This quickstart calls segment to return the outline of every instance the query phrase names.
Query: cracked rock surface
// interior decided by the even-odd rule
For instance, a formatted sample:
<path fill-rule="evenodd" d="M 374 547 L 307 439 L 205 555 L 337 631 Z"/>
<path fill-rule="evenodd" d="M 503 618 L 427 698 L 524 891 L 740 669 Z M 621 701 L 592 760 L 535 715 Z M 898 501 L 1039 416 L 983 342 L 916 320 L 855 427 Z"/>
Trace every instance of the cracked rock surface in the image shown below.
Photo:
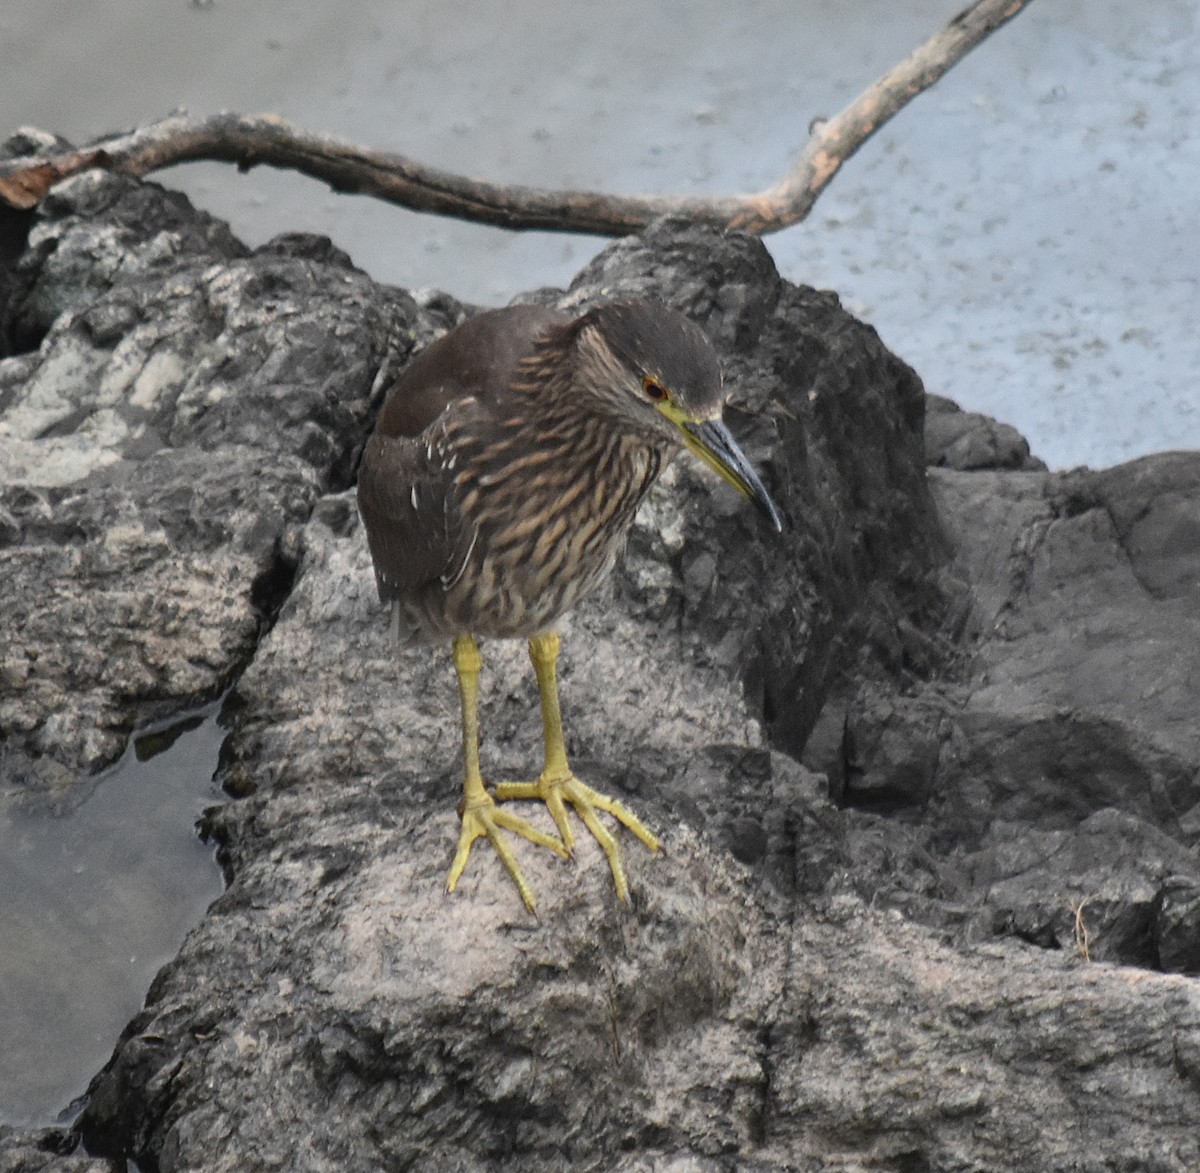
<path fill-rule="evenodd" d="M 354 462 L 391 371 L 465 311 L 374 285 L 323 241 L 286 237 L 250 255 L 222 227 L 158 187 L 91 173 L 62 186 L 31 228 L 0 314 L 12 355 L 0 362 L 0 591 L 8 627 L 0 654 L 0 785 L 6 801 L 69 800 L 119 750 L 134 719 L 214 693 L 236 678 L 220 775 L 237 798 L 208 813 L 229 886 L 158 978 L 91 1091 L 75 1131 L 0 1132 L 0 1169 L 269 1170 L 889 1170 L 1170 1171 L 1200 1168 L 1200 738 L 1194 716 L 1200 642 L 1200 456 L 1172 453 L 1103 472 L 1047 473 L 1012 430 L 938 402 L 930 428 L 920 380 L 830 295 L 782 282 L 758 241 L 668 222 L 605 249 L 568 290 L 530 294 L 573 307 L 620 291 L 659 295 L 705 325 L 722 353 L 734 401 L 728 417 L 789 521 L 776 540 L 727 488 L 680 459 L 646 502 L 614 580 L 565 622 L 561 678 L 569 751 L 579 776 L 628 800 L 665 841 L 656 857 L 622 837 L 633 900 L 621 907 L 590 837 L 571 863 L 519 844 L 540 917 L 528 916 L 495 855 L 478 845 L 454 897 L 442 890 L 458 827 L 457 699 L 447 648 L 392 648 L 351 491 Z M 541 765 L 535 689 L 523 646 L 484 643 L 483 762 L 490 781 L 530 777 Z"/>
<path fill-rule="evenodd" d="M 65 802 L 76 778 L 115 761 L 134 722 L 218 695 L 247 661 L 294 568 L 300 530 L 320 493 L 349 483 L 353 455 L 370 423 L 373 382 L 386 362 L 401 357 L 442 323 L 400 291 L 380 289 L 328 247 L 323 255 L 285 237 L 249 256 L 225 228 L 159 188 L 93 172 L 61 185 L 46 204 L 15 267 L 15 290 L 2 312 L 9 337 L 41 337 L 38 348 L 0 360 L 0 608 L 6 633 L 0 649 L 0 802 L 54 795 Z"/>

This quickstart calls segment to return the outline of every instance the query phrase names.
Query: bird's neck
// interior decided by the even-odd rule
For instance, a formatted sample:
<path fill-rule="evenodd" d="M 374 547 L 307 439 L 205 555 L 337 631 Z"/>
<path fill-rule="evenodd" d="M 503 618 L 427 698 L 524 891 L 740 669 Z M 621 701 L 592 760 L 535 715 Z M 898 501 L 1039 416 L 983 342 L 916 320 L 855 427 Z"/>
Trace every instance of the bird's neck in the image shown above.
<path fill-rule="evenodd" d="M 537 467 L 552 467 L 565 477 L 562 483 L 574 486 L 603 484 L 632 511 L 674 453 L 669 444 L 652 439 L 632 428 L 606 395 L 597 393 L 593 386 L 560 372 L 562 364 L 548 364 L 542 368 L 531 367 L 528 377 L 514 388 L 514 409 L 500 421 L 501 431 L 508 436 L 515 449 L 527 455 L 521 461 Z"/>

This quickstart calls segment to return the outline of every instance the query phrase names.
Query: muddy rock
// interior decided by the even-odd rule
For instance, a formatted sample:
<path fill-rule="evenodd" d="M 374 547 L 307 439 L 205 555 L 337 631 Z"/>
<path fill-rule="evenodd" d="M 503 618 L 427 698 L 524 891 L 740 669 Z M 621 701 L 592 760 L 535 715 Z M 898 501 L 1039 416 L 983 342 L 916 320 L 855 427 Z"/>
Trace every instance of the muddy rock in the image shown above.
<path fill-rule="evenodd" d="M 377 288 L 325 242 L 288 236 L 253 254 L 160 187 L 89 174 L 62 186 L 28 231 L 0 316 L 17 345 L 0 364 L 2 599 L 15 623 L 0 647 L 0 778 L 8 795 L 69 795 L 118 751 L 134 718 L 232 687 L 220 775 L 233 799 L 206 814 L 229 885 L 154 984 L 70 1130 L 0 1135 L 0 1167 L 156 1170 L 856 1170 L 1177 1171 L 1200 1167 L 1199 750 L 1195 720 L 1200 456 L 1173 453 L 1104 472 L 1048 473 L 1011 430 L 936 402 L 929 427 L 920 379 L 830 295 L 781 281 L 759 241 L 667 221 L 601 252 L 569 289 L 529 295 L 570 307 L 628 291 L 660 296 L 704 324 L 721 350 L 733 398 L 729 418 L 788 519 L 778 538 L 726 487 L 679 459 L 645 503 L 614 579 L 565 621 L 561 681 L 569 751 L 580 777 L 627 800 L 664 839 L 657 855 L 622 837 L 632 901 L 618 904 L 602 855 L 587 837 L 570 863 L 522 842 L 517 849 L 540 906 L 531 918 L 493 853 L 478 845 L 455 895 L 443 890 L 458 827 L 458 702 L 447 648 L 393 648 L 353 500 L 354 461 L 392 370 L 464 312 L 455 302 Z M 541 765 L 536 690 L 523 646 L 484 643 L 482 762 L 490 780 L 531 777 Z"/>

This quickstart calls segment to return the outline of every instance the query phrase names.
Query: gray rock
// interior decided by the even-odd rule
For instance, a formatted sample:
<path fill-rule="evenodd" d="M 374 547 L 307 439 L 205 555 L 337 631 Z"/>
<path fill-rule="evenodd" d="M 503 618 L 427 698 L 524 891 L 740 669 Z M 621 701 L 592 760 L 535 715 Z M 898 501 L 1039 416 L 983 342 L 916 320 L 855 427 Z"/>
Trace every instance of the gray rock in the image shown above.
<path fill-rule="evenodd" d="M 262 1167 L 367 1169 L 376 1167 L 558 1169 L 579 1164 L 654 1169 L 667 1155 L 741 1168 L 743 1154 L 765 1169 L 883 1167 L 1069 1168 L 1053 1154 L 1084 1149 L 1095 1119 L 1107 1120 L 1128 1168 L 1152 1151 L 1162 1168 L 1185 1169 L 1199 1157 L 1200 1069 L 1181 1082 L 1200 1054 L 1200 994 L 1187 979 L 1151 978 L 1015 944 L 955 946 L 893 912 L 871 907 L 846 881 L 855 852 L 837 849 L 838 816 L 810 777 L 778 756 L 728 748 L 741 720 L 736 685 L 681 659 L 675 633 L 643 643 L 653 627 L 599 602 L 581 608 L 570 627 L 564 688 L 578 762 L 596 782 L 620 789 L 619 763 L 644 752 L 667 785 L 638 804 L 668 838 L 662 858 L 627 847 L 634 906 L 618 908 L 598 850 L 585 841 L 576 867 L 530 851 L 521 856 L 541 900 L 541 923 L 531 922 L 495 859 L 477 855 L 454 898 L 440 891 L 454 832 L 454 691 L 446 659 L 419 649 L 394 657 L 373 602 L 370 568 L 348 495 L 325 502 L 308 528 L 299 580 L 276 626 L 238 687 L 244 707 L 234 752 L 270 791 L 212 814 L 232 885 L 160 980 L 93 1093 L 83 1124 L 89 1142 L 168 1170 Z M 520 647 L 488 646 L 485 758 L 497 774 L 518 775 L 537 760 L 531 689 L 512 690 L 524 657 Z M 759 886 L 712 826 L 740 797 L 730 766 L 739 759 L 776 867 Z M 616 671 L 629 695 L 614 727 L 601 706 Z M 1128 1095 L 1133 1062 L 1140 1095 Z M 674 799 L 687 785 L 694 806 Z"/>
<path fill-rule="evenodd" d="M 104 1158 L 92 1158 L 82 1150 L 78 1136 L 65 1129 L 50 1128 L 22 1130 L 0 1125 L 0 1173 L 118 1173 L 117 1162 Z"/>
<path fill-rule="evenodd" d="M 1159 967 L 1167 972 L 1200 975 L 1200 887 L 1193 865 L 1181 876 L 1170 876 L 1158 886 L 1153 921 L 1153 941 Z"/>
<path fill-rule="evenodd" d="M 983 913 L 978 922 L 978 935 L 1014 935 L 1049 948 L 1074 950 L 1084 957 L 1184 972 L 1200 950 L 1200 918 L 1189 916 L 1200 889 L 1200 861 L 1193 852 L 1132 814 L 1105 808 L 1070 830 L 1046 831 L 1016 822 L 993 825 L 982 849 L 963 860 L 964 881 L 982 898 Z"/>
<path fill-rule="evenodd" d="M 1045 462 L 1031 455 L 1028 442 L 1015 428 L 978 413 L 964 411 L 950 399 L 930 393 L 927 397 L 925 428 L 925 442 L 927 458 L 931 466 L 973 471 L 987 469 L 1046 470 Z"/>
<path fill-rule="evenodd" d="M 92 171 L 61 185 L 41 211 L 18 269 L 25 286 L 4 311 L 9 320 L 36 321 L 44 333 L 37 351 L 0 360 L 0 560 L 0 623 L 0 793 L 9 797 L 62 792 L 74 776 L 94 771 L 118 757 L 133 723 L 219 694 L 249 659 L 294 570 L 301 527 L 321 491 L 349 483 L 356 451 L 369 425 L 378 375 L 441 325 L 399 291 L 380 290 L 338 256 L 321 256 L 287 241 L 249 257 L 224 226 L 192 210 L 182 197 L 151 186 Z"/>
<path fill-rule="evenodd" d="M 627 797 L 665 840 L 659 856 L 624 840 L 633 901 L 623 908 L 590 838 L 572 864 L 520 845 L 541 914 L 532 920 L 492 852 L 478 847 L 455 896 L 442 891 L 457 828 L 457 699 L 447 650 L 390 647 L 350 489 L 357 452 L 393 366 L 463 313 L 454 302 L 376 288 L 324 241 L 288 237 L 253 255 L 154 185 L 85 175 L 41 213 L 0 316 L 34 347 L 0 362 L 0 533 L 6 630 L 0 667 L 0 778 L 9 794 L 76 794 L 146 710 L 185 704 L 235 681 L 221 777 L 238 799 L 207 813 L 229 886 L 155 983 L 93 1087 L 77 1129 L 93 1156 L 71 1151 L 74 1133 L 0 1134 L 2 1168 L 105 1167 L 133 1157 L 143 1170 L 845 1170 L 1183 1171 L 1200 1167 L 1200 987 L 1196 980 L 1200 746 L 1194 720 L 1197 458 L 1180 453 L 1097 474 L 955 468 L 927 472 L 921 382 L 829 295 L 781 282 L 758 241 L 666 221 L 601 253 L 569 290 L 531 295 L 577 306 L 618 290 L 661 295 L 705 324 L 722 350 L 735 399 L 730 418 L 790 521 L 774 540 L 730 491 L 680 460 L 646 503 L 614 581 L 565 624 L 562 683 L 570 752 L 582 777 Z M 528 777 L 541 763 L 535 691 L 523 647 L 485 644 L 483 765 L 491 779 Z"/>
<path fill-rule="evenodd" d="M 1048 948 L 1085 951 L 1093 957 L 1196 975 L 1200 919 L 1196 913 L 1200 834 L 1200 729 L 1195 720 L 1195 680 L 1200 677 L 1200 623 L 1195 578 L 1200 561 L 1200 455 L 1173 452 L 1098 473 L 934 473 L 932 485 L 956 553 L 954 572 L 973 587 L 957 668 L 897 693 L 883 682 L 862 683 L 822 753 L 843 758 L 846 801 L 869 810 L 886 808 L 910 823 L 932 866 L 901 884 L 908 914 L 971 939 L 1012 934 Z"/>

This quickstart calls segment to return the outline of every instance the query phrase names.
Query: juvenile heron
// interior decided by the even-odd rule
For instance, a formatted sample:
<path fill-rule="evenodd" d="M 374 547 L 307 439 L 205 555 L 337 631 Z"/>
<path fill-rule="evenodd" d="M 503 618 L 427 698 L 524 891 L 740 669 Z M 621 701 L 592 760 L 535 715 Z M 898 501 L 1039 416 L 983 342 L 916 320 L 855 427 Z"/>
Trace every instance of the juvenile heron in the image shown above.
<path fill-rule="evenodd" d="M 401 642 L 451 640 L 461 699 L 464 766 L 461 831 L 446 887 L 453 892 L 476 838 L 489 838 L 532 912 L 535 899 L 504 833 L 508 830 L 567 858 L 575 843 L 566 807 L 572 806 L 608 857 L 618 897 L 626 900 L 628 887 L 617 840 L 598 815 L 607 812 L 655 852 L 659 840 L 621 803 L 576 779 L 566 757 L 556 679 L 559 637 L 551 631 L 554 622 L 601 582 L 613 565 L 638 505 L 672 454 L 685 447 L 755 502 L 778 532 L 781 518 L 759 478 L 721 420 L 724 399 L 717 355 L 699 326 L 662 305 L 630 299 L 600 305 L 573 319 L 548 307 L 518 306 L 479 314 L 425 349 L 400 375 L 387 398 L 362 459 L 357 495 L 382 601 L 391 604 L 394 633 Z M 485 786 L 479 763 L 478 682 L 481 666 L 476 636 L 526 637 L 540 691 L 545 749 L 545 767 L 536 781 Z M 543 800 L 558 831 L 558 840 L 496 803 L 511 799 Z"/>

